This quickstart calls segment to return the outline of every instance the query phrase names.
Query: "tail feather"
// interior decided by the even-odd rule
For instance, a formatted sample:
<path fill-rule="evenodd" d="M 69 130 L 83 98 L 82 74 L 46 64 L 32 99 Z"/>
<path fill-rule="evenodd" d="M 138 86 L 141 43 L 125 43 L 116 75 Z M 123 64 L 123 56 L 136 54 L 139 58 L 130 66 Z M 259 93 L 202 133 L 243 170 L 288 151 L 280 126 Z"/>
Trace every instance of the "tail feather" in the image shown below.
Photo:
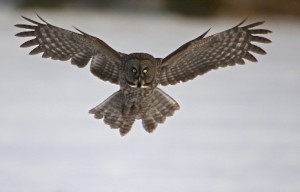
<path fill-rule="evenodd" d="M 142 118 L 142 123 L 145 130 L 150 133 L 154 131 L 157 126 L 157 122 L 154 118 L 149 115 L 146 115 L 146 116 Z"/>
<path fill-rule="evenodd" d="M 122 113 L 122 105 L 124 100 L 124 96 L 120 90 L 112 95 L 102 103 L 97 106 L 89 111 L 89 113 L 94 114 L 95 119 L 101 119 L 103 118 L 105 123 L 109 125 L 110 125 L 111 128 L 116 129 L 120 128 L 119 129 L 121 135 L 124 135 L 129 132 L 135 120 L 135 118 L 131 116 L 132 117 L 123 116 Z"/>
<path fill-rule="evenodd" d="M 144 129 L 149 133 L 154 131 L 157 126 L 157 123 L 162 123 L 165 121 L 166 117 L 171 116 L 175 113 L 174 112 L 180 108 L 179 104 L 172 98 L 167 94 L 160 89 L 156 88 L 152 96 L 152 102 L 151 106 L 147 112 L 141 116 L 142 121 Z"/>
<path fill-rule="evenodd" d="M 155 121 L 159 123 L 164 123 L 166 119 L 166 116 L 162 115 L 164 114 L 160 112 L 157 108 L 153 108 L 152 112 L 151 110 L 152 114 L 152 115 Z"/>
<path fill-rule="evenodd" d="M 142 123 L 145 130 L 150 133 L 154 131 L 158 124 L 164 122 L 168 116 L 172 116 L 175 111 L 179 109 L 179 104 L 172 98 L 161 90 L 156 88 L 151 96 L 150 101 L 151 105 L 139 112 L 135 113 L 124 113 L 124 105 L 125 97 L 121 91 L 116 92 L 103 102 L 89 111 L 89 113 L 94 114 L 95 119 L 104 119 L 104 122 L 114 129 L 119 129 L 121 135 L 127 134 L 130 130 L 136 118 L 142 119 Z"/>

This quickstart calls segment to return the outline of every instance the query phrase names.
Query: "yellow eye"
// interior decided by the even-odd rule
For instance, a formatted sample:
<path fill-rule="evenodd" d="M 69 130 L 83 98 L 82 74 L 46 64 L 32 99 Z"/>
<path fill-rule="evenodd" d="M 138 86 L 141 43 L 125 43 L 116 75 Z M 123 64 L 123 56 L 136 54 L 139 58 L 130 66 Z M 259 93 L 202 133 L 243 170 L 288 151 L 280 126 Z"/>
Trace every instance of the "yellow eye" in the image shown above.
<path fill-rule="evenodd" d="M 145 74 L 149 71 L 146 69 L 144 69 L 143 72 Z"/>
<path fill-rule="evenodd" d="M 134 68 L 132 68 L 132 72 L 135 73 L 138 71 Z"/>

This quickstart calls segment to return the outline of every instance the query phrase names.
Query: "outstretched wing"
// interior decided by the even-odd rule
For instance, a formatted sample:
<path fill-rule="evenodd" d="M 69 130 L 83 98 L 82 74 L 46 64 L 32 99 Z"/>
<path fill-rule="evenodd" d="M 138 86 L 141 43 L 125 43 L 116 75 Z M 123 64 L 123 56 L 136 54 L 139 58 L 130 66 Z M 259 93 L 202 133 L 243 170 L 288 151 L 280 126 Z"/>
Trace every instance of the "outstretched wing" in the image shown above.
<path fill-rule="evenodd" d="M 197 38 L 183 45 L 175 51 L 163 59 L 162 60 L 162 68 L 160 76 L 160 83 L 163 85 L 175 84 L 181 82 L 185 82 L 214 69 L 221 67 L 231 66 L 237 64 L 245 64 L 244 59 L 254 62 L 257 62 L 256 58 L 249 52 L 253 52 L 259 54 L 267 54 L 262 48 L 252 44 L 252 42 L 269 43 L 272 41 L 264 37 L 254 35 L 257 34 L 264 34 L 271 33 L 271 31 L 266 29 L 252 29 L 255 27 L 264 23 L 265 22 L 258 22 L 245 26 L 241 27 L 245 20 L 238 25 L 228 30 L 216 34 L 206 38 L 204 38 L 208 31 Z"/>
<path fill-rule="evenodd" d="M 33 55 L 41 53 L 43 58 L 50 58 L 57 60 L 65 61 L 71 59 L 71 63 L 79 67 L 85 67 L 92 58 L 91 67 L 91 72 L 96 76 L 103 80 L 118 84 L 119 82 L 119 76 L 120 56 L 123 54 L 117 52 L 100 39 L 89 35 L 77 29 L 81 33 L 77 33 L 54 26 L 48 23 L 38 16 L 41 19 L 42 23 L 23 17 L 26 20 L 34 24 L 33 25 L 23 24 L 17 24 L 16 27 L 27 29 L 30 31 L 25 31 L 15 34 L 19 37 L 35 37 L 35 38 L 25 42 L 19 47 L 26 47 L 37 46 L 28 54 Z"/>

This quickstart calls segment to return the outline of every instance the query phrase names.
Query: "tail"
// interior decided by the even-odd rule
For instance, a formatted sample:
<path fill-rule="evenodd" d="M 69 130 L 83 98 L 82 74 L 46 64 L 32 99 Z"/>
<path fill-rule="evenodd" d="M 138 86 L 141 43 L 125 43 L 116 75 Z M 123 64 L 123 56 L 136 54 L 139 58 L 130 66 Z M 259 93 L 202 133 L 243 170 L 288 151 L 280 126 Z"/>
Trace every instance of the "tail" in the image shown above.
<path fill-rule="evenodd" d="M 156 88 L 152 96 L 152 102 L 151 106 L 147 112 L 145 114 L 141 115 L 142 123 L 145 130 L 150 133 L 154 131 L 154 130 L 157 126 L 158 123 L 162 123 L 165 121 L 166 117 L 171 116 L 175 113 L 174 112 L 180 108 L 179 104 L 172 98 L 160 89 Z"/>
<path fill-rule="evenodd" d="M 116 129 L 120 128 L 119 129 L 121 135 L 124 135 L 129 132 L 135 120 L 135 117 L 131 116 L 124 116 L 122 115 L 122 111 L 123 103 L 125 99 L 123 94 L 120 90 L 112 95 L 103 102 L 94 108 L 89 111 L 89 113 L 94 114 L 95 119 L 100 119 L 104 118 L 104 122 L 109 125 L 111 126 L 109 127 Z"/>
<path fill-rule="evenodd" d="M 103 119 L 106 124 L 110 125 L 110 127 L 115 129 L 119 129 L 121 135 L 127 134 L 130 130 L 136 118 L 142 119 L 142 123 L 145 130 L 150 133 L 156 128 L 158 123 L 163 123 L 168 116 L 172 116 L 175 111 L 179 109 L 179 104 L 173 99 L 168 95 L 161 90 L 156 88 L 153 93 L 150 99 L 151 104 L 146 112 L 143 112 L 137 116 L 135 115 L 123 115 L 123 110 L 125 98 L 122 92 L 120 90 L 112 95 L 102 103 L 97 106 L 88 112 L 94 115 L 96 119 Z"/>

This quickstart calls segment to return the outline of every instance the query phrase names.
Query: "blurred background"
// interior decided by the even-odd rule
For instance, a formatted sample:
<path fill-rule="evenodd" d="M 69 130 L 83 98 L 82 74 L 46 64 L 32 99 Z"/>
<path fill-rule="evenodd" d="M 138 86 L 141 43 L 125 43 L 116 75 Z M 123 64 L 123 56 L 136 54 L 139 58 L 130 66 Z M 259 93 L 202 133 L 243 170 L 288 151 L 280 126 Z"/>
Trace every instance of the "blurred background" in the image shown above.
<path fill-rule="evenodd" d="M 300 0 L 267 0 L 263 1 L 257 0 L 184 0 L 186 1 L 178 0 L 154 0 L 150 1 L 128 0 L 42 0 L 44 1 L 36 0 L 0 0 L 1 4 L 6 5 L 10 5 L 16 8 L 45 8 L 49 9 L 66 8 L 75 8 L 98 9 L 102 10 L 106 9 L 113 10 L 124 10 L 138 12 L 145 12 L 167 11 L 189 16 L 211 16 L 222 13 L 232 15 L 248 14 L 252 13 L 259 14 L 285 15 L 300 16 Z"/>
<path fill-rule="evenodd" d="M 300 67 L 299 62 L 300 38 L 300 0 L 294 0 L 155 0 L 149 1 L 127 0 L 0 0 L 0 51 L 1 56 L 0 73 L 0 191 L 9 192 L 80 192 L 113 191 L 132 192 L 136 191 L 163 192 L 199 192 L 300 192 Z M 257 56 L 258 64 L 248 62 L 243 66 L 229 67 L 210 72 L 187 83 L 161 88 L 179 102 L 182 108 L 170 117 L 151 134 L 144 131 L 140 121 L 136 121 L 130 133 L 124 137 L 120 136 L 117 130 L 112 130 L 100 120 L 95 119 L 86 112 L 98 104 L 120 88 L 118 86 L 103 82 L 91 75 L 89 68 L 79 69 L 66 62 L 55 61 L 37 56 L 28 56 L 30 49 L 22 49 L 18 46 L 27 39 L 13 36 L 20 30 L 12 25 L 26 22 L 21 15 L 37 20 L 36 12 L 51 24 L 71 30 L 75 26 L 90 34 L 100 38 L 116 50 L 126 53 L 137 52 L 146 52 L 158 57 L 165 57 L 184 43 L 198 36 L 212 27 L 209 35 L 222 31 L 234 26 L 248 16 L 247 23 L 263 20 L 267 22 L 259 27 L 273 30 L 272 34 L 264 35 L 274 43 L 259 45 L 269 53 L 264 56 Z"/>

